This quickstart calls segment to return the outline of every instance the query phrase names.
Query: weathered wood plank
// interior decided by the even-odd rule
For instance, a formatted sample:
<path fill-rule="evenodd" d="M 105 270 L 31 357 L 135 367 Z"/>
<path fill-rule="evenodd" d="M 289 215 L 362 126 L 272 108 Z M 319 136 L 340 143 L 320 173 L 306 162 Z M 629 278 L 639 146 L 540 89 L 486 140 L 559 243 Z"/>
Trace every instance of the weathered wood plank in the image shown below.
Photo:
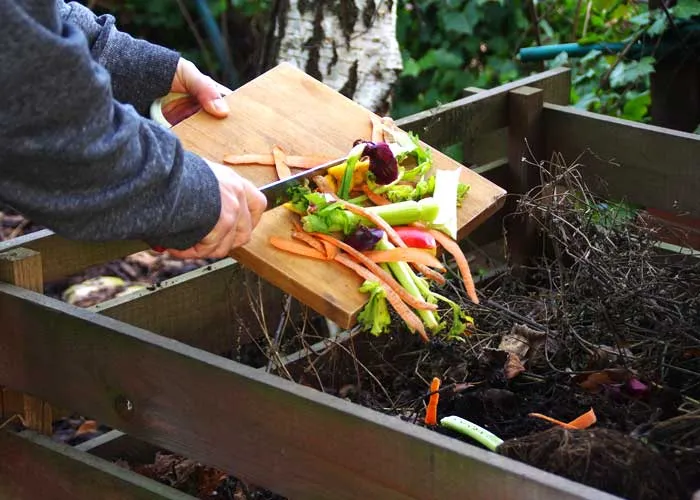
<path fill-rule="evenodd" d="M 139 241 L 93 242 L 82 242 L 65 239 L 48 230 L 42 230 L 0 243 L 0 252 L 20 247 L 28 248 L 40 253 L 42 257 L 43 278 L 46 283 L 65 277 L 83 270 L 88 267 L 119 259 L 149 248 L 147 244 Z"/>
<path fill-rule="evenodd" d="M 39 293 L 43 291 L 41 256 L 38 252 L 24 248 L 18 248 L 10 251 L 0 253 L 0 282 L 5 282 Z M 52 410 L 51 405 L 30 395 L 24 395 L 6 388 L 1 388 L 2 394 L 2 406 L 0 414 L 4 420 L 16 414 L 23 416 L 23 422 L 28 428 L 49 435 L 52 431 Z M 28 365 L 24 368 L 29 371 L 33 369 L 32 365 Z"/>
<path fill-rule="evenodd" d="M 539 164 L 544 147 L 542 133 L 543 91 L 532 87 L 521 87 L 509 93 L 508 163 L 511 175 L 512 191 L 518 195 L 526 193 L 540 183 Z M 537 241 L 535 228 L 532 221 L 523 214 L 516 214 L 506 220 L 506 237 L 510 261 L 516 266 L 515 272 L 523 275 L 532 258 L 537 252 L 536 245 Z M 510 198 L 506 204 L 510 213 L 516 209 L 517 198 Z"/>
<path fill-rule="evenodd" d="M 488 132 L 509 126 L 508 97 L 509 92 L 519 87 L 528 86 L 540 89 L 544 92 L 544 102 L 559 104 L 569 104 L 570 72 L 569 68 L 556 68 L 462 98 L 441 106 L 399 119 L 396 123 L 404 129 L 418 133 L 423 141 L 439 149 L 461 141 L 466 138 L 479 137 Z"/>
<path fill-rule="evenodd" d="M 700 136 L 696 135 L 619 119 L 552 104 L 545 104 L 543 118 L 547 147 L 544 159 L 550 159 L 553 152 L 561 153 L 567 164 L 578 163 L 582 165 L 581 172 L 589 185 L 612 197 L 620 198 L 649 207 L 696 216 L 700 214 Z"/>
<path fill-rule="evenodd" d="M 261 319 L 268 327 L 274 329 L 282 309 L 284 298 L 283 292 L 255 275 L 231 259 L 224 259 L 211 265 L 162 282 L 156 287 L 106 301 L 89 308 L 93 311 L 207 351 L 219 354 L 231 351 L 241 344 L 249 342 L 251 337 L 258 337 L 262 335 Z"/>
<path fill-rule="evenodd" d="M 0 353 L 0 381 L 41 397 L 48 396 L 140 439 L 222 469 L 291 498 L 390 498 L 459 498 L 468 490 L 473 500 L 522 497 L 522 491 L 541 499 L 613 498 L 599 492 L 396 419 L 319 392 L 91 312 L 74 308 L 49 298 L 6 284 L 0 284 L 0 314 L 5 322 L 4 345 Z M 16 359 L 47 367 L 46 373 L 26 372 Z M 376 464 L 392 464 L 385 468 Z"/>
<path fill-rule="evenodd" d="M 0 435 L 0 498 L 16 500 L 143 500 L 193 500 L 193 497 L 89 454 L 78 451 L 66 445 L 52 441 L 50 438 L 28 431 L 18 434 L 2 431 Z"/>

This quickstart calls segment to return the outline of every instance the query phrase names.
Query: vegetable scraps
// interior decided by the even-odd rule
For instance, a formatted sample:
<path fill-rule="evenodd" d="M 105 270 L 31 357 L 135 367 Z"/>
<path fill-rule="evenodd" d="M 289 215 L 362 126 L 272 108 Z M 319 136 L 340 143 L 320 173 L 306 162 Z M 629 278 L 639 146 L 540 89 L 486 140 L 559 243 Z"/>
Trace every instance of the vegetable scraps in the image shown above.
<path fill-rule="evenodd" d="M 430 151 L 421 144 L 416 135 L 400 130 L 391 119 L 371 116 L 371 135 L 369 139 L 358 139 L 353 143 L 345 162 L 328 169 L 327 173 L 290 188 L 287 209 L 297 215 L 291 240 L 275 235 L 268 242 L 279 249 L 308 258 L 337 262 L 354 272 L 364 280 L 358 290 L 369 297 L 357 318 L 362 329 L 376 336 L 390 332 L 392 324 L 390 305 L 410 330 L 427 342 L 430 335 L 443 334 L 450 338 L 462 340 L 473 320 L 459 305 L 436 291 L 436 285 L 444 285 L 446 268 L 437 256 L 441 249 L 454 258 L 468 297 L 476 304 L 478 300 L 468 263 L 457 242 L 457 210 L 470 188 L 459 179 L 460 170 L 435 169 Z M 317 155 L 288 159 L 280 148 L 274 147 L 271 155 L 228 155 L 224 161 L 231 163 L 255 160 L 261 163 L 274 164 L 281 177 L 292 163 L 308 165 Z"/>

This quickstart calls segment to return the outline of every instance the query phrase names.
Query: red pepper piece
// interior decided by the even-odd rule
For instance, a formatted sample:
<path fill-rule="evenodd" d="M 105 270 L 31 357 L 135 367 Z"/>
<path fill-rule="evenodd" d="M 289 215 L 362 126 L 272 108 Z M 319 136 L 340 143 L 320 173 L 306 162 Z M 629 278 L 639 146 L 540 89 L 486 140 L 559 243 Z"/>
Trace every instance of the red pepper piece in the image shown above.
<path fill-rule="evenodd" d="M 424 229 L 410 226 L 398 226 L 394 228 L 406 245 L 413 248 L 433 250 L 437 248 L 437 244 L 434 236 Z"/>

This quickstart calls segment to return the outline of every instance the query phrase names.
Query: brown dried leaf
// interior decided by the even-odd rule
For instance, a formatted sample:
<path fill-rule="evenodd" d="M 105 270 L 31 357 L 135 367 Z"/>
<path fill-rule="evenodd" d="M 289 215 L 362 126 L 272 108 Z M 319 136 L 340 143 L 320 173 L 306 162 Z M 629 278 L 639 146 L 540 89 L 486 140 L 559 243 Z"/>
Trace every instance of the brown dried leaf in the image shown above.
<path fill-rule="evenodd" d="M 621 368 L 612 368 L 580 376 L 575 378 L 580 387 L 589 392 L 596 393 L 600 391 L 604 385 L 619 384 L 626 382 L 632 375 L 627 369 Z"/>
<path fill-rule="evenodd" d="M 544 348 L 546 340 L 549 352 L 553 351 L 555 346 L 552 338 L 543 332 L 535 330 L 526 325 L 514 325 L 509 333 L 503 336 L 499 345 L 498 349 L 515 354 L 523 361 L 529 361 L 531 365 L 535 365 L 544 359 Z"/>
<path fill-rule="evenodd" d="M 504 368 L 504 372 L 507 379 L 509 380 L 515 377 L 526 370 L 522 363 L 518 355 L 512 353 L 508 353 L 507 359 Z"/>

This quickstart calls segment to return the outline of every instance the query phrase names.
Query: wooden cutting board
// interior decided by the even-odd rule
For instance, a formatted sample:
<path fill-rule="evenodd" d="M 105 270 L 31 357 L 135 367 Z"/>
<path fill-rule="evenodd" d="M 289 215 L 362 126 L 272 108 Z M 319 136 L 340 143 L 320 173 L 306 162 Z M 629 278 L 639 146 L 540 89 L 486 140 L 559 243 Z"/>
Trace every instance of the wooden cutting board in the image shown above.
<path fill-rule="evenodd" d="M 226 153 L 270 153 L 273 145 L 277 144 L 289 155 L 326 156 L 334 158 L 348 154 L 354 140 L 361 138 L 369 139 L 371 131 L 370 111 L 289 64 L 283 63 L 234 91 L 226 99 L 231 108 L 231 114 L 225 119 L 217 119 L 201 111 L 174 126 L 172 130 L 181 140 L 185 148 L 213 161 L 221 162 Z M 356 316 L 366 301 L 368 296 L 357 291 L 363 280 L 339 264 L 295 256 L 273 248 L 267 241 L 271 235 L 289 237 L 294 215 L 282 206 L 265 212 L 248 245 L 234 251 L 231 256 L 263 278 L 344 328 L 349 328 L 356 323 Z M 459 212 L 458 225 L 461 238 L 474 229 L 502 206 L 506 191 L 436 150 L 431 150 L 436 168 L 462 169 L 461 180 L 471 186 Z M 277 180 L 275 167 L 262 166 L 237 166 L 232 168 L 258 186 Z"/>

